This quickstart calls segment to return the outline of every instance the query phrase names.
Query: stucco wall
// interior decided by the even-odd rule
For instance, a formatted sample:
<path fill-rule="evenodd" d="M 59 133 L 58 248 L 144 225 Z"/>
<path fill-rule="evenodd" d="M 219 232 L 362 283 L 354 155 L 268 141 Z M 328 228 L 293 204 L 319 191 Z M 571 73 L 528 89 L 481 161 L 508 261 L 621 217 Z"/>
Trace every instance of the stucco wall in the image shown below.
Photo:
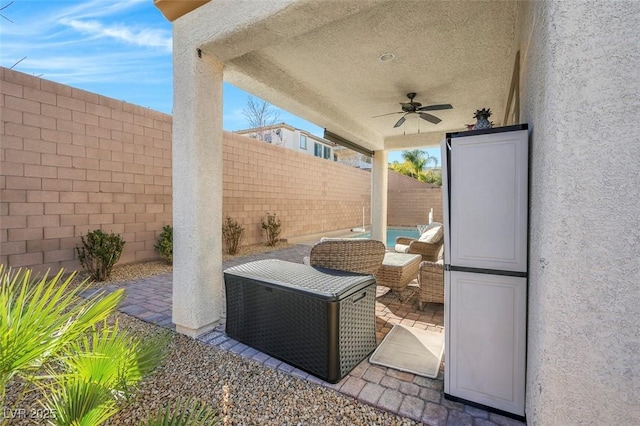
<path fill-rule="evenodd" d="M 640 2 L 606 2 L 548 1 L 522 4 L 522 121 L 531 124 L 530 261 L 527 380 L 527 415 L 530 424 L 542 425 L 573 424 L 640 424 L 640 173 L 640 128 L 637 122 L 640 109 L 640 48 L 637 31 L 640 26 Z"/>

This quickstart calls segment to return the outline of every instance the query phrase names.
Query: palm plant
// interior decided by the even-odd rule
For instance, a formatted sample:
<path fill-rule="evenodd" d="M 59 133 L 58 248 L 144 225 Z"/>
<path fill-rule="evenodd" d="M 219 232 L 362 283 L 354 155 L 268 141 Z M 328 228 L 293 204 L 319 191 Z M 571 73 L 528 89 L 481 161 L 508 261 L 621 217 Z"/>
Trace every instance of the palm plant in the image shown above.
<path fill-rule="evenodd" d="M 441 172 L 437 170 L 425 170 L 425 166 L 430 163 L 433 163 L 436 168 L 438 164 L 438 158 L 429 154 L 428 152 L 417 149 L 415 150 L 401 152 L 404 161 L 402 163 L 395 161 L 389 165 L 390 169 L 396 172 L 413 178 L 423 182 L 433 183 L 440 186 L 442 185 Z"/>
<path fill-rule="evenodd" d="M 412 164 L 406 161 L 401 163 L 397 161 L 392 162 L 389 166 L 390 169 L 396 172 L 407 176 L 414 177 L 415 172 Z"/>
<path fill-rule="evenodd" d="M 41 404 L 56 415 L 53 425 L 98 425 L 118 411 L 117 399 L 127 398 L 142 378 L 153 370 L 163 358 L 166 336 L 143 340 L 119 331 L 117 323 L 111 327 L 105 322 L 123 297 L 123 291 L 119 290 L 107 295 L 99 292 L 87 299 L 78 297 L 88 285 L 86 281 L 74 288 L 70 287 L 74 274 L 62 280 L 63 270 L 48 281 L 47 275 L 32 280 L 30 270 L 8 271 L 0 264 L 0 402 L 4 406 L 6 385 L 16 376 L 22 377 L 26 383 L 39 386 L 45 394 Z M 45 375 L 35 376 L 44 371 Z"/>
<path fill-rule="evenodd" d="M 416 150 L 404 151 L 402 152 L 402 156 L 404 160 L 410 167 L 411 173 L 411 177 L 417 178 L 419 174 L 423 171 L 430 158 L 430 157 L 426 152 L 419 149 L 414 149 Z"/>
<path fill-rule="evenodd" d="M 164 356 L 162 348 L 166 346 L 166 335 L 142 341 L 138 338 L 120 330 L 117 323 L 111 327 L 105 324 L 67 346 L 57 364 L 49 368 L 49 375 L 55 379 L 49 387 L 45 398 L 47 407 L 56 414 L 56 425 L 78 425 L 83 424 L 96 425 L 107 419 L 118 411 L 117 400 L 130 398 L 140 381 L 154 369 Z M 56 372 L 63 371 L 68 373 L 61 375 Z"/>
<path fill-rule="evenodd" d="M 63 349 L 96 323 L 105 319 L 113 312 L 123 295 L 122 290 L 106 295 L 99 294 L 89 299 L 81 299 L 77 296 L 88 286 L 86 281 L 74 289 L 69 288 L 75 274 L 71 275 L 62 281 L 62 270 L 49 281 L 46 275 L 32 281 L 31 270 L 7 271 L 4 265 L 0 265 L 0 402 L 4 401 L 5 389 L 10 380 L 17 375 L 29 380 L 47 362 L 58 355 Z"/>

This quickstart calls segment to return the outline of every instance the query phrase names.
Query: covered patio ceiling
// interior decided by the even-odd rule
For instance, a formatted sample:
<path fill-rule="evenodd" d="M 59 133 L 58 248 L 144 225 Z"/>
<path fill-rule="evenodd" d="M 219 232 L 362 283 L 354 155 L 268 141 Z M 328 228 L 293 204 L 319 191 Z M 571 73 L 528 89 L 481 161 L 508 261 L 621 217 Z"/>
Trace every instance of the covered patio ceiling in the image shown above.
<path fill-rule="evenodd" d="M 491 108 L 494 125 L 502 125 L 514 65 L 517 12 L 517 1 L 376 0 L 332 1 L 303 0 L 293 1 L 230 1 L 218 0 L 191 2 L 155 0 L 157 6 L 171 20 L 181 16 L 186 28 L 192 28 L 201 50 L 224 64 L 224 80 L 370 150 L 401 149 L 438 144 L 447 131 L 462 130 L 475 121 L 472 116 L 478 108 Z M 372 117 L 401 110 L 400 102 L 408 102 L 406 95 L 409 91 L 418 93 L 415 100 L 425 105 L 450 103 L 454 109 L 431 112 L 443 120 L 435 125 L 410 114 L 404 124 L 397 128 L 392 127 L 403 114 Z M 394 60 L 384 62 L 379 59 L 382 54 L 394 54 Z"/>

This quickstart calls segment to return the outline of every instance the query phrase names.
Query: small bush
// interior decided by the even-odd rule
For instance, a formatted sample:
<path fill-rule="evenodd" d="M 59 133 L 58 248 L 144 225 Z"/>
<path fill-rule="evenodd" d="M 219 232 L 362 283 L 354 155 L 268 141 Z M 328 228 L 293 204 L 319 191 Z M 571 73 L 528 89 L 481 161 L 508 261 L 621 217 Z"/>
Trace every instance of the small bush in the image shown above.
<path fill-rule="evenodd" d="M 126 242 L 117 234 L 112 233 L 108 234 L 99 229 L 87 233 L 86 237 L 81 236 L 82 243 L 82 247 L 76 247 L 80 262 L 84 269 L 88 271 L 93 279 L 97 281 L 104 281 L 109 277 L 113 267 L 120 257 Z"/>
<path fill-rule="evenodd" d="M 267 212 L 266 222 L 264 218 L 262 221 L 262 228 L 265 230 L 267 243 L 268 246 L 275 246 L 279 240 L 279 236 L 281 231 L 281 221 L 277 218 L 275 213 L 271 214 Z"/>
<path fill-rule="evenodd" d="M 227 216 L 223 225 L 222 230 L 223 238 L 225 245 L 227 253 L 231 255 L 236 254 L 238 250 L 239 246 L 244 234 L 244 227 L 240 225 L 237 221 Z"/>
<path fill-rule="evenodd" d="M 167 263 L 172 264 L 173 260 L 173 228 L 169 225 L 165 225 L 162 230 L 154 247 L 159 254 Z"/>

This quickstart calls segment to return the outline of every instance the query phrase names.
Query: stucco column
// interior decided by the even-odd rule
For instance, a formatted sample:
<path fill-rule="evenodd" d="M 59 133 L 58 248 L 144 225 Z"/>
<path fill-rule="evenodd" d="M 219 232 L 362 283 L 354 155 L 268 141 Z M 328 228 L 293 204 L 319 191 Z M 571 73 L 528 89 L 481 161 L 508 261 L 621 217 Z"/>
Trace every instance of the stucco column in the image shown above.
<path fill-rule="evenodd" d="M 386 150 L 375 151 L 372 161 L 372 166 L 371 205 L 371 216 L 372 220 L 371 227 L 371 238 L 377 240 L 381 241 L 386 244 L 387 216 L 387 200 L 388 178 L 388 156 Z"/>
<path fill-rule="evenodd" d="M 173 290 L 173 321 L 178 332 L 194 337 L 210 330 L 218 323 L 222 315 L 222 253 L 221 249 L 222 183 L 222 148 L 223 144 L 222 123 L 222 96 L 223 66 L 205 53 L 200 54 L 194 45 L 188 42 L 188 31 L 174 26 L 174 57 L 173 166 L 173 215 L 174 237 Z"/>

